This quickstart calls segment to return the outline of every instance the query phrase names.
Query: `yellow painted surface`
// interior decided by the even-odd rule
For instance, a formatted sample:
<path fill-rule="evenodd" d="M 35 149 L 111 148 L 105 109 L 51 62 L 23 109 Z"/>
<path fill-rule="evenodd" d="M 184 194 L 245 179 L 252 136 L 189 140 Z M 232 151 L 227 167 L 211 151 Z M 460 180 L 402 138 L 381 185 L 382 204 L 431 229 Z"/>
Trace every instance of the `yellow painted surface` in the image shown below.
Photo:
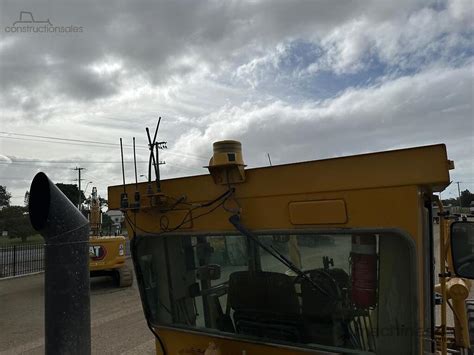
<path fill-rule="evenodd" d="M 105 257 L 101 260 L 94 261 L 90 257 L 89 267 L 91 271 L 111 269 L 115 269 L 124 266 L 125 262 L 125 237 L 121 236 L 112 236 L 108 237 L 91 237 L 89 244 L 91 246 L 101 246 L 107 251 Z M 119 255 L 120 244 L 124 245 L 123 246 L 123 255 Z"/>
<path fill-rule="evenodd" d="M 348 191 L 300 194 L 294 194 L 254 197 L 244 197 L 240 190 L 245 185 L 238 185 L 235 194 L 235 198 L 240 206 L 242 222 L 249 228 L 257 230 L 268 229 L 289 229 L 314 228 L 314 225 L 296 226 L 291 223 L 289 213 L 289 205 L 293 202 L 342 199 L 346 202 L 347 216 L 347 222 L 339 224 L 336 228 L 401 228 L 412 235 L 416 235 L 418 231 L 417 204 L 418 197 L 418 188 L 414 186 L 405 186 L 386 188 L 360 189 Z M 169 221 L 168 229 L 173 229 L 181 223 L 188 210 L 177 210 L 170 212 L 161 212 L 157 209 L 147 209 L 138 213 L 128 212 L 129 219 L 136 220 L 137 232 L 141 234 L 161 232 L 163 217 Z M 227 220 L 233 214 L 221 208 L 208 214 L 193 220 L 186 232 L 213 231 L 233 231 L 234 227 Z M 192 218 L 210 209 L 204 209 L 191 212 Z M 317 228 L 335 228 L 333 224 L 319 224 Z M 230 210 L 237 205 L 231 199 L 226 205 Z M 224 191 L 219 191 L 213 198 Z"/>
<path fill-rule="evenodd" d="M 344 200 L 322 200 L 318 201 L 290 202 L 288 207 L 289 209 L 290 222 L 295 225 L 309 225 L 332 224 L 342 224 L 347 222 L 346 206 Z"/>
<path fill-rule="evenodd" d="M 393 228 L 401 231 L 411 238 L 416 246 L 419 314 L 419 328 L 424 328 L 423 300 L 429 290 L 424 289 L 422 280 L 428 276 L 423 274 L 422 264 L 430 251 L 421 249 L 425 232 L 422 218 L 423 194 L 441 190 L 449 184 L 449 168 L 451 164 L 447 159 L 445 145 L 425 147 L 269 167 L 246 170 L 245 182 L 231 185 L 236 189 L 233 195 L 223 206 L 212 211 L 208 208 L 199 209 L 198 205 L 212 200 L 226 191 L 228 186 L 215 184 L 210 174 L 162 181 L 162 192 L 171 202 L 186 197 L 172 212 L 167 209 L 169 203 L 155 204 L 146 196 L 147 182 L 138 185 L 142 198 L 139 212 L 126 211 L 128 218 L 134 223 L 137 234 L 160 233 L 186 224 L 186 232 L 210 232 L 235 231 L 228 219 L 235 211 L 240 211 L 241 221 L 250 230 L 284 230 L 352 228 Z M 160 329 L 170 354 L 178 354 L 180 350 L 194 346 L 205 349 L 210 340 L 220 344 L 224 354 L 242 354 L 243 346 L 250 350 L 246 354 L 296 354 L 301 353 L 281 347 L 257 345 L 235 340 L 218 338 L 202 334 L 171 331 Z M 109 190 L 109 209 L 119 209 L 123 186 L 111 186 Z M 135 185 L 125 185 L 128 196 L 133 196 Z M 340 201 L 327 203 L 326 207 L 313 201 Z M 133 228 L 128 224 L 129 235 L 133 235 Z M 169 220 L 164 231 L 163 219 Z M 423 352 L 421 336 L 419 350 Z M 323 216 L 313 217 L 319 211 Z M 195 218 L 191 223 L 189 216 Z M 188 216 L 187 222 L 182 216 Z"/>
<path fill-rule="evenodd" d="M 331 159 L 252 169 L 246 170 L 246 182 L 238 186 L 242 198 L 249 197 L 256 198 L 271 195 L 284 194 L 306 194 L 314 192 L 325 192 L 350 190 L 379 187 L 415 185 L 430 185 L 434 191 L 442 191 L 449 183 L 449 162 L 444 144 L 425 147 Z M 215 184 L 208 173 L 204 175 L 166 180 L 162 181 L 162 189 L 167 195 L 177 197 L 185 194 L 188 201 L 204 202 L 225 191 L 226 187 Z M 120 209 L 120 195 L 123 190 L 123 185 L 109 186 L 109 209 Z M 146 194 L 148 183 L 138 183 L 138 188 L 141 194 L 141 207 L 149 206 L 150 202 Z M 133 196 L 135 185 L 131 184 L 125 186 L 129 197 Z"/>
<path fill-rule="evenodd" d="M 167 354 L 203 354 L 211 342 L 215 343 L 219 348 L 223 355 L 286 355 L 307 354 L 309 350 L 298 350 L 294 348 L 253 343 L 229 338 L 219 338 L 193 333 L 183 331 L 158 328 L 157 331 L 164 341 L 166 345 Z M 334 352 L 318 351 L 313 350 L 309 353 L 318 355 L 327 354 L 334 354 Z M 157 354 L 162 354 L 159 344 L 157 344 Z"/>

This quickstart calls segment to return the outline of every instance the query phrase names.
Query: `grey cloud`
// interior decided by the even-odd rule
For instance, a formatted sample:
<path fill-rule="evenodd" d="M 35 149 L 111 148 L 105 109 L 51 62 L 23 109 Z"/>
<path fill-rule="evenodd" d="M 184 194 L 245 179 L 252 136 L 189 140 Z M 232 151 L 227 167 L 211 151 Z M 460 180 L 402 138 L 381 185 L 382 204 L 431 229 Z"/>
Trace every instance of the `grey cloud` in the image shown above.
<path fill-rule="evenodd" d="M 469 77 L 471 64 L 458 69 L 437 68 L 408 77 L 404 77 L 370 88 L 349 90 L 338 97 L 327 100 L 318 104 L 311 103 L 301 106 L 294 106 L 290 103 L 278 102 L 265 105 L 252 105 L 228 108 L 208 120 L 210 125 L 185 133 L 177 143 L 184 147 L 190 140 L 203 154 L 208 151 L 210 142 L 226 138 L 235 138 L 243 141 L 248 152 L 248 160 L 251 165 L 263 164 L 265 152 L 271 150 L 276 161 L 285 162 L 329 157 L 338 155 L 387 149 L 397 147 L 446 142 L 453 146 L 473 136 L 474 126 L 472 119 L 472 83 Z"/>
<path fill-rule="evenodd" d="M 14 131 L 34 130 L 39 134 L 100 140 L 115 142 L 118 137 L 144 139 L 144 126 L 154 127 L 158 113 L 164 117 L 161 132 L 163 139 L 169 140 L 170 152 L 162 155 L 170 164 L 163 167 L 164 177 L 202 171 L 203 157 L 210 157 L 212 140 L 234 138 L 243 140 L 247 163 L 254 166 L 267 164 L 266 152 L 272 153 L 273 162 L 285 162 L 446 141 L 454 159 L 464 161 L 473 154 L 468 135 L 472 135 L 472 51 L 455 51 L 471 46 L 467 36 L 473 29 L 466 16 L 470 9 L 468 2 L 440 2 L 434 7 L 422 2 L 306 1 L 199 2 L 195 1 L 165 2 L 95 2 L 23 1 L 3 1 L 0 6 L 1 30 L 18 18 L 20 10 L 32 11 L 39 20 L 49 18 L 54 25 L 75 25 L 84 27 L 82 33 L 46 35 L 0 33 L 0 97 L 2 129 Z M 395 67 L 414 67 L 413 74 L 407 75 L 401 70 L 393 76 L 359 84 L 326 100 L 311 94 L 315 101 L 300 98 L 296 101 L 271 83 L 279 80 L 278 51 L 285 45 L 300 40 L 315 44 L 322 51 L 333 48 L 325 58 L 321 53 L 315 54 L 315 71 L 322 69 L 343 73 L 360 70 L 368 52 Z M 7 141 L 1 152 L 20 150 L 37 158 L 50 159 L 77 155 L 77 146 L 57 149 L 58 145 L 37 149 L 29 141 L 30 151 L 26 152 L 23 142 Z M 100 173 L 95 165 L 90 165 L 89 173 L 99 178 L 104 189 L 107 184 L 120 183 L 120 167 L 106 165 Z M 82 154 L 117 160 L 119 150 L 84 149 Z M 285 78 L 298 86 L 301 75 L 315 75 L 310 69 Z M 263 78 L 270 83 L 267 87 L 251 86 Z M 55 179 L 67 179 L 68 173 L 62 175 L 51 167 Z M 16 171 L 2 172 L 2 178 L 16 177 Z M 37 168 L 31 168 L 20 175 L 30 177 Z M 440 52 L 438 60 L 432 61 L 431 54 Z M 26 183 L 17 181 L 18 186 L 27 187 Z M 42 125 L 30 125 L 33 119 Z"/>
<path fill-rule="evenodd" d="M 192 66 L 185 68 L 178 66 L 174 70 L 172 64 L 181 57 L 194 56 L 216 68 L 242 55 L 247 56 L 253 51 L 274 46 L 283 39 L 312 35 L 319 32 L 326 32 L 338 24 L 365 13 L 367 6 L 372 6 L 371 13 L 387 13 L 386 5 L 381 6 L 358 1 L 342 2 L 325 1 L 321 2 L 303 1 L 296 5 L 285 1 L 241 3 L 226 3 L 186 1 L 153 3 L 146 1 L 132 2 L 88 2 L 79 4 L 70 2 L 51 2 L 7 1 L 2 3 L 2 27 L 10 25 L 18 18 L 20 9 L 29 9 L 38 19 L 49 18 L 54 25 L 71 25 L 82 26 L 83 32 L 75 34 L 58 34 L 44 35 L 15 33 L 8 36 L 17 40 L 14 45 L 0 52 L 0 72 L 2 76 L 2 88 L 7 89 L 17 86 L 34 88 L 46 81 L 55 83 L 58 91 L 68 95 L 73 99 L 93 99 L 96 93 L 100 98 L 112 95 L 120 91 L 120 81 L 112 81 L 102 85 L 84 72 L 79 76 L 81 69 L 108 56 L 123 61 L 129 75 L 141 75 L 156 85 L 166 83 L 172 75 L 192 71 Z M 52 63 L 47 64 L 46 57 L 52 57 Z M 69 81 L 66 86 L 60 84 L 65 80 Z"/>
<path fill-rule="evenodd" d="M 58 72 L 58 84 L 60 92 L 65 92 L 71 96 L 80 99 L 90 100 L 103 98 L 114 94 L 118 91 L 119 81 L 119 77 L 117 74 L 113 75 L 109 75 L 100 77 L 96 74 L 84 68 L 72 68 L 68 70 L 60 70 L 60 75 Z"/>

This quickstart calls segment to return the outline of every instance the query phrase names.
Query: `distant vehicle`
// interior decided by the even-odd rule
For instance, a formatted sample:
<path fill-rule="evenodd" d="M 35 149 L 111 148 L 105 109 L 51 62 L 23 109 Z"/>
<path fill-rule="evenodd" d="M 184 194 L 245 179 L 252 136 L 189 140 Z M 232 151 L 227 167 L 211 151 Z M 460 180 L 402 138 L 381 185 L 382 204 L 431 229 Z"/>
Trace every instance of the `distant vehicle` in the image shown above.
<path fill-rule="evenodd" d="M 91 198 L 91 205 L 89 217 L 91 232 L 89 247 L 89 256 L 90 260 L 89 265 L 91 277 L 100 276 L 111 276 L 118 287 L 128 287 L 132 285 L 133 281 L 133 276 L 132 272 L 126 264 L 126 239 L 123 235 L 101 236 L 101 213 L 96 187 L 93 187 Z"/>

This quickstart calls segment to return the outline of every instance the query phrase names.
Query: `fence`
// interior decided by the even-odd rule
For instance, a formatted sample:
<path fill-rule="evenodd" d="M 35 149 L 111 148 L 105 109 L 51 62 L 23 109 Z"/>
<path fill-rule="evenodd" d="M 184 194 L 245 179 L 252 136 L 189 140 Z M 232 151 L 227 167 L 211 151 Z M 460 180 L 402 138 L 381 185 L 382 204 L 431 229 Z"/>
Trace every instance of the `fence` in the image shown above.
<path fill-rule="evenodd" d="M 0 278 L 2 278 L 29 274 L 42 271 L 44 270 L 44 244 L 40 243 L 35 244 L 15 245 L 0 245 Z M 125 256 L 131 256 L 129 239 L 126 242 Z"/>
<path fill-rule="evenodd" d="M 44 269 L 44 244 L 27 244 L 25 245 L 0 245 L 0 278 L 10 277 L 19 275 L 23 275 L 43 271 Z"/>

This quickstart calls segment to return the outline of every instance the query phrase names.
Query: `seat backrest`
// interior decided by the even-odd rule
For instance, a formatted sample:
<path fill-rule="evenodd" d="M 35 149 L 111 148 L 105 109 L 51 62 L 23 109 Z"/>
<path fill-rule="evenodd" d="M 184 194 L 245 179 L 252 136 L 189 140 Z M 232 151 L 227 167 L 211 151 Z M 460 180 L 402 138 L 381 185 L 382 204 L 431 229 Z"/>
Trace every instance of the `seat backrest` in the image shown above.
<path fill-rule="evenodd" d="M 292 279 L 287 275 L 278 273 L 261 271 L 257 272 L 240 271 L 230 274 L 228 300 L 230 306 L 234 311 L 233 317 L 236 331 L 240 333 L 268 339 L 272 339 L 295 342 L 300 342 L 302 338 L 302 324 L 298 299 Z"/>
<path fill-rule="evenodd" d="M 299 304 L 298 299 L 292 279 L 287 275 L 279 273 L 259 271 L 255 272 L 245 271 L 239 271 L 231 274 L 229 280 L 229 288 L 228 301 L 232 309 L 239 310 L 274 313 L 285 315 L 294 315 L 299 314 Z"/>

